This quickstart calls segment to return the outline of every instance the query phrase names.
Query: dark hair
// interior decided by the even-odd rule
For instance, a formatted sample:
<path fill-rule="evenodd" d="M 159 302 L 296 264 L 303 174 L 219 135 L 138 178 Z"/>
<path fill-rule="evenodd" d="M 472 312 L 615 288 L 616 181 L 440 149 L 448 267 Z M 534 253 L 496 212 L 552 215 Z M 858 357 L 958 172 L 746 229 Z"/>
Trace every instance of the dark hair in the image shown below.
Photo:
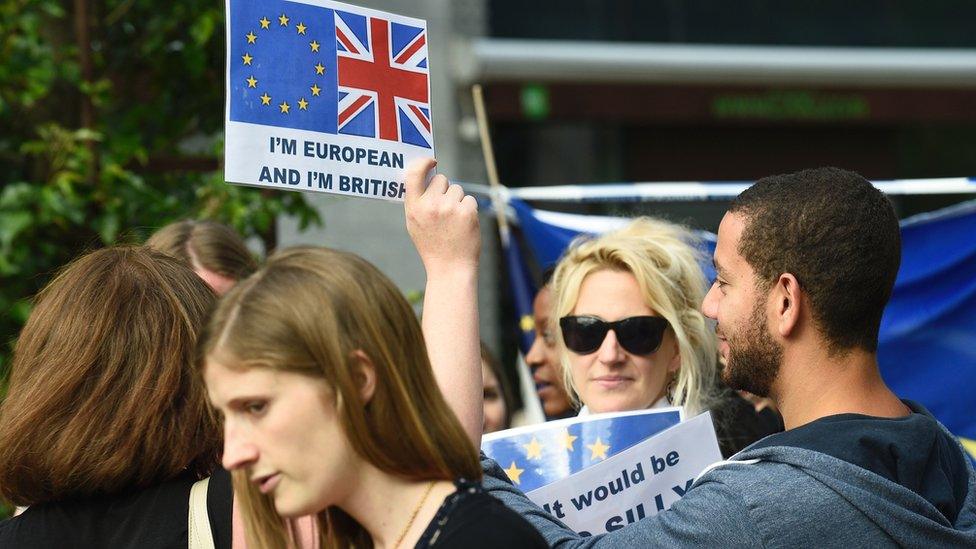
<path fill-rule="evenodd" d="M 242 238 L 228 226 L 210 220 L 184 220 L 169 224 L 156 231 L 147 241 L 146 245 L 180 259 L 193 268 L 202 267 L 212 272 L 237 280 L 242 280 L 257 270 L 257 263 L 247 248 Z"/>
<path fill-rule="evenodd" d="M 557 264 L 553 264 L 543 270 L 541 283 L 539 288 L 540 290 L 550 284 L 556 269 Z"/>
<path fill-rule="evenodd" d="M 746 222 L 738 250 L 756 272 L 761 290 L 767 291 L 782 273 L 792 273 L 810 298 L 812 316 L 833 350 L 860 348 L 870 352 L 876 351 L 879 327 L 884 308 L 891 294 L 900 264 L 901 244 L 898 220 L 891 204 L 884 194 L 858 174 L 837 168 L 827 167 L 762 178 L 734 200 L 728 212 L 743 215 Z"/>
<path fill-rule="evenodd" d="M 480 354 L 481 360 L 489 369 L 495 377 L 498 383 L 500 397 L 505 405 L 505 413 L 503 429 L 507 429 L 511 427 L 513 413 L 515 405 L 513 391 L 510 383 L 499 361 L 486 345 L 483 341 L 480 344 Z"/>
<path fill-rule="evenodd" d="M 8 395 L 0 410 L 0 494 L 14 504 L 25 505 L 139 489 L 173 478 L 188 469 L 201 478 L 216 468 L 221 441 L 220 428 L 207 403 L 205 389 L 193 369 L 197 337 L 215 300 L 215 294 L 190 268 L 168 255 L 143 247 L 120 247 L 98 250 L 73 261 L 43 289 L 15 347 Z"/>

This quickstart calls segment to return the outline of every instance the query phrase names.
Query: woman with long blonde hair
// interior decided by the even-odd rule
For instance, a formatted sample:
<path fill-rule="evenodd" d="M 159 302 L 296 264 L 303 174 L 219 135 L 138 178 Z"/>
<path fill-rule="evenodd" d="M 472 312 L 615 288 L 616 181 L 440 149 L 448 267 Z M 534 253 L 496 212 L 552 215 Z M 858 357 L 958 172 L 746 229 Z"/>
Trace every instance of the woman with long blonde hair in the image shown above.
<path fill-rule="evenodd" d="M 699 308 L 708 285 L 700 265 L 703 259 L 698 240 L 688 229 L 663 220 L 642 217 L 615 231 L 576 240 L 560 260 L 553 277 L 553 319 L 558 319 L 557 339 L 566 386 L 575 400 L 584 405 L 581 413 L 625 411 L 664 406 L 682 406 L 689 416 L 711 409 L 723 455 L 730 455 L 765 435 L 751 405 L 720 384 L 718 373 L 716 337 Z"/>

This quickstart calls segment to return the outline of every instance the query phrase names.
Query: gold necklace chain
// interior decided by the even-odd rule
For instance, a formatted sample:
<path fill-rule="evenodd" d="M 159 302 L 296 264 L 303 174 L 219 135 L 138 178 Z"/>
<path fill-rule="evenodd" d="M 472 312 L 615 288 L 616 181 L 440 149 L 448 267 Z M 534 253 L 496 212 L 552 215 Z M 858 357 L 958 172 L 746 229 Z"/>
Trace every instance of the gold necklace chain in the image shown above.
<path fill-rule="evenodd" d="M 434 479 L 429 484 L 420 501 L 412 513 L 408 522 L 400 534 L 394 546 L 394 549 L 398 548 L 413 524 L 418 514 L 433 488 L 436 482 Z"/>

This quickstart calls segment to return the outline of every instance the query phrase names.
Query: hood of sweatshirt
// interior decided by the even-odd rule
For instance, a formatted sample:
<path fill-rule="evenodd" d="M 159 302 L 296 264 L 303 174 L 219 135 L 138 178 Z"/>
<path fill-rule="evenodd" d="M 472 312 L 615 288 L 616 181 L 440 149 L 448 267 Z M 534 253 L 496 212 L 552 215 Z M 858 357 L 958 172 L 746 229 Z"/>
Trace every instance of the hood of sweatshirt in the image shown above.
<path fill-rule="evenodd" d="M 817 480 L 845 500 L 866 518 L 879 526 L 894 539 L 913 545 L 924 539 L 940 544 L 966 543 L 976 547 L 976 476 L 958 441 L 920 405 L 905 401 L 914 413 L 902 418 L 879 418 L 855 414 L 829 416 L 800 427 L 759 440 L 732 458 L 736 461 L 759 460 L 788 464 Z"/>

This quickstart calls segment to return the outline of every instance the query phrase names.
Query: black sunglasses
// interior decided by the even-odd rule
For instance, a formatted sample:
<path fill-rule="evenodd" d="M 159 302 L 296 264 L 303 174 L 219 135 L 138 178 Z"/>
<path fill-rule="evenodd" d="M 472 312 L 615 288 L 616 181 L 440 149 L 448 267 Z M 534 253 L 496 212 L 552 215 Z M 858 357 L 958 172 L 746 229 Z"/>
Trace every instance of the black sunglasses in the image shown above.
<path fill-rule="evenodd" d="M 565 344 L 568 349 L 578 354 L 589 354 L 599 349 L 606 337 L 609 330 L 614 331 L 620 344 L 626 351 L 636 355 L 646 355 L 656 352 L 661 345 L 665 331 L 669 325 L 668 321 L 662 317 L 654 316 L 636 316 L 608 322 L 593 316 L 564 316 L 559 322 Z"/>

